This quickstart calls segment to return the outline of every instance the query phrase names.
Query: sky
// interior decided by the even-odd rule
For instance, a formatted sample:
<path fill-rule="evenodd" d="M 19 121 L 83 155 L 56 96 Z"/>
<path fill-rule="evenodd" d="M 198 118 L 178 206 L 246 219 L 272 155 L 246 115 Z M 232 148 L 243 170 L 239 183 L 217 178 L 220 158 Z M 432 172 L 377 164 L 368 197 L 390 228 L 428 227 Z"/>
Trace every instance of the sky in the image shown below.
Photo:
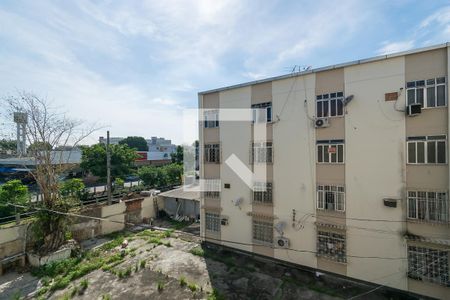
<path fill-rule="evenodd" d="M 93 143 L 109 129 L 112 136 L 161 136 L 178 143 L 183 142 L 182 115 L 184 110 L 198 108 L 198 92 L 211 89 L 289 73 L 294 66 L 310 66 L 316 68 L 450 41 L 450 1 L 439 0 L 427 1 L 389 0 L 358 1 L 354 0 L 326 1 L 247 1 L 243 0 L 125 1 L 36 1 L 0 0 L 0 101 L 21 91 L 31 92 L 50 101 L 54 107 L 66 112 L 72 117 L 103 126 L 102 130 L 91 137 L 88 143 Z M 0 122 L 0 138 L 8 136 L 11 122 L 4 114 Z"/>

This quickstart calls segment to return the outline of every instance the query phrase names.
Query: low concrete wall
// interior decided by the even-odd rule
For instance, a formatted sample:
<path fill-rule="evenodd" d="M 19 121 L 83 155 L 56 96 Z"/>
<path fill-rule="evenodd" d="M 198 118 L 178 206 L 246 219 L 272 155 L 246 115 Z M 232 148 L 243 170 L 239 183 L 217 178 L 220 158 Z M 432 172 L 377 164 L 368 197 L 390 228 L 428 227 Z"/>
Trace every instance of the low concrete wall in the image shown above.
<path fill-rule="evenodd" d="M 73 238 L 79 241 L 89 239 L 98 236 L 120 231 L 127 227 L 127 223 L 138 224 L 142 223 L 144 219 L 148 220 L 156 217 L 153 201 L 154 197 L 152 196 L 146 196 L 148 197 L 143 197 L 126 200 L 110 205 L 88 207 L 86 210 L 81 212 L 81 214 L 108 220 L 95 220 L 84 218 L 77 218 L 75 223 L 71 225 L 71 227 Z"/>
<path fill-rule="evenodd" d="M 71 249 L 69 248 L 65 248 L 67 249 L 62 249 L 48 255 L 42 257 L 35 254 L 28 254 L 28 260 L 31 266 L 38 267 L 50 263 L 54 261 L 58 261 L 63 260 L 69 258 L 71 253 Z"/>
<path fill-rule="evenodd" d="M 28 224 L 19 225 L 7 228 L 0 229 L 0 260 L 4 259 L 4 258 L 16 255 L 24 252 L 25 248 L 25 244 L 26 234 L 25 232 Z"/>
<path fill-rule="evenodd" d="M 126 200 L 112 205 L 94 205 L 89 207 L 85 207 L 79 214 L 94 218 L 78 217 L 72 218 L 72 223 L 70 229 L 75 240 L 80 241 L 107 234 L 123 230 L 126 226 L 127 221 L 136 224 L 142 223 L 144 219 L 149 220 L 156 217 L 156 213 L 154 207 L 154 196 L 147 196 L 138 198 Z M 6 258 L 26 253 L 27 228 L 31 224 L 24 224 L 0 229 L 0 261 Z M 36 258 L 28 258 L 36 262 Z M 32 234 L 28 228 L 28 235 Z"/>
<path fill-rule="evenodd" d="M 125 218 L 126 206 L 124 202 L 111 205 L 102 207 L 102 212 L 101 217 L 111 221 L 101 221 L 101 233 L 102 235 L 111 233 L 125 229 Z"/>

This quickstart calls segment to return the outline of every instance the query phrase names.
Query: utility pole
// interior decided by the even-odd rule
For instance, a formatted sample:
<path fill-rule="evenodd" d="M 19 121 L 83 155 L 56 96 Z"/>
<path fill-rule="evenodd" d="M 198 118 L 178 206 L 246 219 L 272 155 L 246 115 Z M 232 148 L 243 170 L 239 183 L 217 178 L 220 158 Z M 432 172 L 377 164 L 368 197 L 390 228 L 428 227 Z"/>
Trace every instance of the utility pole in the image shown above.
<path fill-rule="evenodd" d="M 112 191 L 111 178 L 111 164 L 110 145 L 110 133 L 111 132 L 107 131 L 106 151 L 107 169 L 107 189 L 108 205 L 111 205 L 112 203 L 112 196 L 111 189 Z"/>

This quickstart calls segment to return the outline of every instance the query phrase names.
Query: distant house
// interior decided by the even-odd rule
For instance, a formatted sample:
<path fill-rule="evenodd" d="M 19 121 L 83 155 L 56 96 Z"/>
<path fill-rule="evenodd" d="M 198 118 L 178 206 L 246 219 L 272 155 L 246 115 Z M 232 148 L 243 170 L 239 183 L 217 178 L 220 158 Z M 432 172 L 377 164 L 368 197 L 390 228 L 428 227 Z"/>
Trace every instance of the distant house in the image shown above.
<path fill-rule="evenodd" d="M 136 153 L 140 156 L 136 159 L 135 164 L 138 166 L 150 165 L 159 166 L 171 163 L 171 157 L 168 153 L 158 152 L 153 152 L 139 151 Z"/>

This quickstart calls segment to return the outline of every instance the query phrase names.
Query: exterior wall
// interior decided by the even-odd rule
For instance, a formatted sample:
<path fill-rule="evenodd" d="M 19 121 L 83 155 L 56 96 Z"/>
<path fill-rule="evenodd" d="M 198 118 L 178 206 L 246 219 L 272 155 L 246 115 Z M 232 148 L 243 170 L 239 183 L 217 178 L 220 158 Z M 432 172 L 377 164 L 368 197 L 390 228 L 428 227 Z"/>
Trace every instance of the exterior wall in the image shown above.
<path fill-rule="evenodd" d="M 417 117 L 407 117 L 404 111 L 406 104 L 406 82 L 447 76 L 447 104 L 448 100 L 448 75 L 450 71 L 450 47 L 440 49 L 405 55 L 395 55 L 337 67 L 330 70 L 324 70 L 262 82 L 222 89 L 211 94 L 200 94 L 200 108 L 209 95 L 219 96 L 220 108 L 250 108 L 253 103 L 272 101 L 273 122 L 266 127 L 273 144 L 273 164 L 267 168 L 268 179 L 273 182 L 273 206 L 251 205 L 251 191 L 224 162 L 234 152 L 248 168 L 250 144 L 253 139 L 252 125 L 244 122 L 221 123 L 218 131 L 222 154 L 220 172 L 204 167 L 202 175 L 219 174 L 223 183 L 231 183 L 231 189 L 222 189 L 219 211 L 229 218 L 229 226 L 221 226 L 222 245 L 250 251 L 294 263 L 428 296 L 445 299 L 450 293 L 449 287 L 408 278 L 408 245 L 412 242 L 404 237 L 411 234 L 450 243 L 449 222 L 443 225 L 407 220 L 407 189 L 448 191 L 450 172 L 448 165 L 408 165 L 406 158 L 406 137 L 449 134 L 449 107 L 426 109 Z M 290 240 L 289 249 L 274 248 L 272 252 L 260 247 L 240 245 L 224 241 L 252 244 L 252 219 L 254 214 L 270 215 L 274 224 L 285 222 L 284 236 Z M 330 128 L 314 129 L 314 122 L 316 95 L 344 91 L 344 97 L 354 95 L 353 101 L 344 107 L 344 117 L 330 117 Z M 315 257 L 318 226 L 335 226 L 332 231 L 345 232 L 347 263 L 337 263 L 323 257 Z M 329 212 L 316 210 L 316 188 L 318 184 L 345 185 L 345 212 Z M 329 140 L 344 139 L 344 164 L 316 164 L 316 140 Z M 397 101 L 385 101 L 385 94 L 395 92 L 399 95 Z M 384 206 L 385 198 L 396 199 L 397 207 Z M 240 208 L 234 206 L 230 201 L 243 196 L 244 201 Z M 211 139 L 212 134 L 200 129 L 200 135 Z M 203 199 L 202 205 L 213 206 L 211 200 Z M 418 244 L 436 246 L 437 242 L 422 242 Z M 274 237 L 280 235 L 274 229 Z"/>
<path fill-rule="evenodd" d="M 203 159 L 204 155 L 204 144 L 215 143 L 220 144 L 220 127 L 216 128 L 204 128 L 204 122 L 200 122 L 199 146 L 200 168 L 200 173 L 202 174 L 202 178 L 207 179 L 220 179 L 220 164 L 214 163 L 205 163 Z M 203 205 L 200 210 L 200 219 L 205 220 L 205 211 L 220 214 L 221 212 L 221 200 L 219 196 L 219 199 L 213 199 L 203 198 Z M 203 109 L 219 109 L 220 105 L 220 93 L 213 93 L 204 96 L 199 99 Z M 200 235 L 208 237 L 212 239 L 211 241 L 216 242 L 221 239 L 221 232 L 206 232 L 202 226 L 200 230 Z M 220 150 L 221 158 L 221 163 L 223 159 L 222 149 Z"/>
<path fill-rule="evenodd" d="M 197 217 L 200 213 L 199 208 L 200 206 L 198 201 L 185 199 L 181 199 L 169 197 L 164 197 L 163 201 L 164 205 L 164 210 L 170 215 L 176 215 L 177 213 L 178 205 L 180 205 L 180 209 L 178 211 L 178 215 L 183 216 L 188 216 L 188 217 L 197 219 Z"/>
<path fill-rule="evenodd" d="M 251 86 L 251 105 L 265 102 L 273 102 L 272 82 L 267 82 L 269 83 L 258 84 Z M 251 162 L 254 175 L 254 180 L 265 181 L 273 184 L 274 188 L 273 175 L 273 163 L 259 164 Z M 258 221 L 258 216 L 263 216 L 266 218 L 260 218 L 259 220 L 274 223 L 274 214 L 273 205 L 261 204 L 252 202 L 252 215 L 251 220 Z M 261 124 L 256 123 L 251 126 L 251 140 L 257 143 L 261 133 L 265 133 L 265 141 L 273 141 L 273 123 Z M 254 243 L 253 248 L 253 252 L 272 257 L 274 256 L 274 250 L 273 248 L 261 245 L 255 245 L 256 243 L 252 241 Z M 250 195 L 249 201 L 253 200 L 252 191 L 249 189 Z M 252 146 L 250 143 L 248 146 L 250 152 Z M 274 104 L 272 103 L 272 109 Z"/>
<path fill-rule="evenodd" d="M 317 266 L 315 254 L 297 250 L 308 250 L 315 251 L 316 245 L 314 220 L 315 208 L 315 157 L 314 124 L 307 116 L 304 105 L 306 92 L 309 117 L 312 117 L 314 111 L 315 87 L 315 75 L 311 74 L 296 78 L 286 79 L 273 82 L 273 108 L 274 114 L 280 114 L 280 121 L 273 123 L 274 166 L 273 164 L 274 180 L 273 198 L 274 202 L 274 215 L 278 217 L 274 222 L 286 222 L 284 236 L 290 239 L 290 248 L 296 250 L 275 249 L 275 258 L 284 260 L 315 268 Z M 280 113 L 286 100 L 288 109 Z M 295 222 L 293 222 L 293 210 L 295 210 Z M 275 236 L 279 235 L 275 230 Z"/>
<path fill-rule="evenodd" d="M 448 77 L 449 71 L 448 48 L 439 49 L 405 56 L 405 75 L 406 81 L 421 80 L 445 76 L 447 77 L 447 106 L 443 107 L 423 109 L 420 115 L 413 117 L 407 117 L 405 122 L 406 130 L 406 137 L 414 136 L 447 135 L 447 160 L 449 159 L 448 137 L 449 129 L 448 88 Z M 424 164 L 420 165 L 406 164 L 406 190 L 429 191 L 449 191 L 449 167 L 448 164 Z M 422 220 L 413 220 L 407 219 L 407 233 L 414 235 L 434 239 L 450 239 L 450 234 L 449 223 L 433 223 Z M 408 278 L 407 285 L 409 290 L 418 293 L 423 294 L 442 299 L 447 298 L 450 293 L 449 289 L 437 284 L 424 281 L 420 281 Z M 408 245 L 415 244 L 419 246 L 435 248 L 441 248 L 440 244 L 432 244 L 421 242 L 408 241 Z"/>
<path fill-rule="evenodd" d="M 345 95 L 354 95 L 354 100 L 346 106 L 345 148 L 346 186 L 347 246 L 347 255 L 359 256 L 401 258 L 397 259 L 371 259 L 348 257 L 347 275 L 352 277 L 401 289 L 407 289 L 405 275 L 407 270 L 406 259 L 406 245 L 402 237 L 405 230 L 403 221 L 404 215 L 401 205 L 404 198 L 405 178 L 405 137 L 404 112 L 395 111 L 392 102 L 383 100 L 385 93 L 397 91 L 405 85 L 404 70 L 405 63 L 403 56 L 393 59 L 345 68 Z M 391 198 L 398 199 L 398 206 L 394 208 L 384 206 L 382 198 Z M 405 103 L 404 92 L 398 100 L 397 107 L 404 107 Z M 395 222 L 361 221 L 356 219 L 390 220 Z"/>
<path fill-rule="evenodd" d="M 237 156 L 248 168 L 252 168 L 249 164 L 249 147 L 251 139 L 251 127 L 250 122 L 236 122 L 221 122 L 220 135 L 222 158 L 222 162 L 220 165 L 220 177 L 222 182 L 221 201 L 221 215 L 229 217 L 229 225 L 225 226 L 221 226 L 221 239 L 252 245 L 252 219 L 246 214 L 252 210 L 250 194 L 250 189 L 224 162 L 233 154 Z M 220 93 L 220 109 L 248 109 L 251 105 L 251 87 L 247 87 L 238 89 L 226 91 Z M 222 242 L 223 245 L 240 249 L 247 251 L 252 251 L 252 246 L 240 245 Z M 243 202 L 240 208 L 233 205 L 232 200 L 239 198 L 243 197 Z M 230 184 L 230 188 L 225 190 L 224 186 L 226 183 Z"/>

